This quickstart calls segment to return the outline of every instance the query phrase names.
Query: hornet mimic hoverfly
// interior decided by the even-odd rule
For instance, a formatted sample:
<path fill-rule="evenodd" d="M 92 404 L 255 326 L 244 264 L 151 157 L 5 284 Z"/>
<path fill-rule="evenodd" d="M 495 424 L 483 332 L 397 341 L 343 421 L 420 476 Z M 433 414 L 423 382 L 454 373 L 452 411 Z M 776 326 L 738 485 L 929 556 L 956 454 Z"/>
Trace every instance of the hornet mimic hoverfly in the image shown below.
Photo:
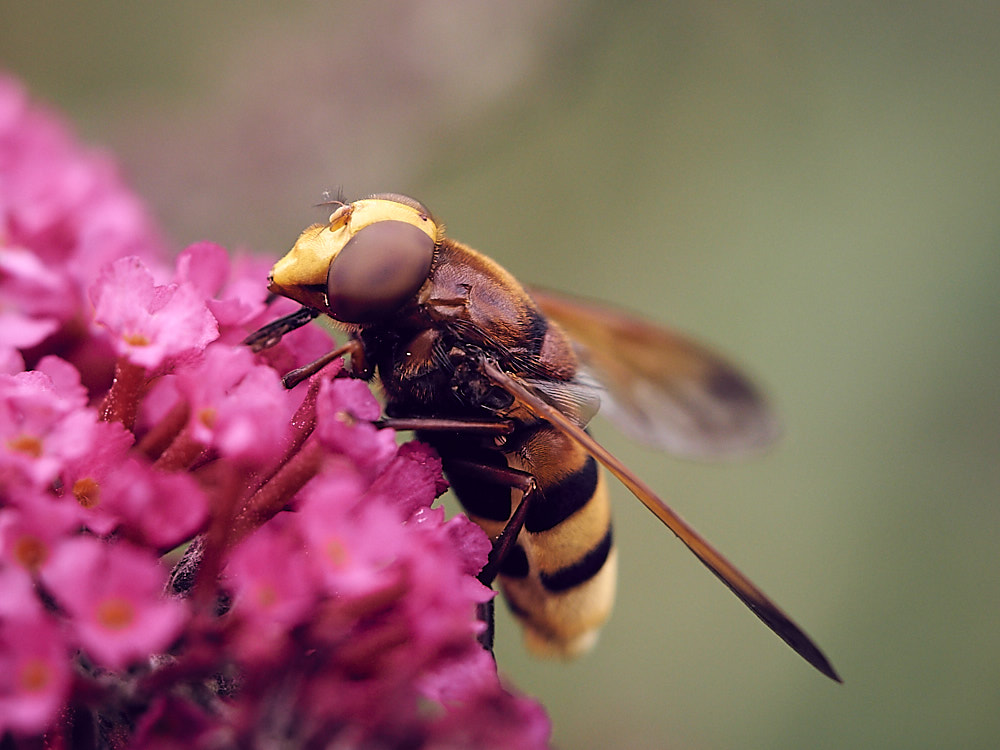
<path fill-rule="evenodd" d="M 493 550 L 479 578 L 489 586 L 497 578 L 511 609 L 524 626 L 526 645 L 536 653 L 570 657 L 589 649 L 610 612 L 615 590 L 616 552 L 612 543 L 610 511 L 602 466 L 612 473 L 770 628 L 819 671 L 839 682 L 839 677 L 817 646 L 782 610 L 584 429 L 603 399 L 612 418 L 633 435 L 679 454 L 710 456 L 750 450 L 774 437 L 774 423 L 760 393 L 744 376 L 713 353 L 687 339 L 614 310 L 542 290 L 527 290 L 493 260 L 443 235 L 442 228 L 420 202 L 398 194 L 381 194 L 336 207 L 326 224 L 310 225 L 270 273 L 269 290 L 301 303 L 304 307 L 249 336 L 246 343 L 260 351 L 322 313 L 338 323 L 350 339 L 318 361 L 285 376 L 289 388 L 341 356 L 350 355 L 350 375 L 370 380 L 377 374 L 387 402 L 385 425 L 412 431 L 439 451 L 446 476 L 468 514 L 493 539 Z"/>

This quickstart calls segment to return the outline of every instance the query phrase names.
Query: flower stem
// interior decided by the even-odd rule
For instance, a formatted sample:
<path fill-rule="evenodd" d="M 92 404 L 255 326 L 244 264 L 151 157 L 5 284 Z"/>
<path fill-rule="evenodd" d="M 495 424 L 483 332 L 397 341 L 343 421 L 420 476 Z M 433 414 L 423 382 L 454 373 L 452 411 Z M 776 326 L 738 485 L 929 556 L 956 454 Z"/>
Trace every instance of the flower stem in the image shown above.
<path fill-rule="evenodd" d="M 105 421 L 119 421 L 129 432 L 133 430 L 138 409 L 139 401 L 146 384 L 146 373 L 145 368 L 134 364 L 123 358 L 119 358 L 116 363 L 115 377 L 111 387 L 101 406 L 101 418 Z"/>

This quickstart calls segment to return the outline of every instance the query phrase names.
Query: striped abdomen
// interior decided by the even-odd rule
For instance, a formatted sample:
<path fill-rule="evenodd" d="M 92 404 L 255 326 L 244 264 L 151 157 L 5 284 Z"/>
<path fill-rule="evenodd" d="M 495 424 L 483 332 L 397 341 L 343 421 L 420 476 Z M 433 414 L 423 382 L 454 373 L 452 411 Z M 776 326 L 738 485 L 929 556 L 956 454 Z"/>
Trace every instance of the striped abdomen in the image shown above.
<path fill-rule="evenodd" d="M 437 443 L 451 485 L 470 517 L 495 539 L 521 499 L 521 492 L 468 475 L 455 465 L 456 461 L 511 467 L 534 475 L 538 488 L 516 546 L 504 562 L 499 576 L 501 588 L 514 614 L 523 622 L 526 645 L 539 655 L 571 657 L 591 648 L 612 607 L 616 580 L 616 558 L 612 540 L 610 512 L 604 477 L 595 460 L 570 439 L 545 423 L 520 427 L 500 452 L 461 442 Z"/>

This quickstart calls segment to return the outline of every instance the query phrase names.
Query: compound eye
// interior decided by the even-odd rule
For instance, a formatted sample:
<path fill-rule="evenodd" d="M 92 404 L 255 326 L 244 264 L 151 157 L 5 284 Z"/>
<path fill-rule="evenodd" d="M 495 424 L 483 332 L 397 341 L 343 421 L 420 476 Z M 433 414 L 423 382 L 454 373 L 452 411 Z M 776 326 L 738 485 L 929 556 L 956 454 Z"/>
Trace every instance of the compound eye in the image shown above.
<path fill-rule="evenodd" d="M 371 323 L 383 320 L 393 315 L 416 293 L 427 279 L 433 257 L 434 241 L 417 227 L 402 221 L 385 220 L 374 223 L 360 230 L 344 246 L 330 265 L 327 281 L 328 306 L 333 317 L 343 322 L 354 323 Z"/>
<path fill-rule="evenodd" d="M 370 196 L 370 199 L 390 201 L 411 207 L 424 216 L 430 216 L 430 213 L 424 205 L 415 199 L 408 196 L 396 193 L 378 193 Z"/>

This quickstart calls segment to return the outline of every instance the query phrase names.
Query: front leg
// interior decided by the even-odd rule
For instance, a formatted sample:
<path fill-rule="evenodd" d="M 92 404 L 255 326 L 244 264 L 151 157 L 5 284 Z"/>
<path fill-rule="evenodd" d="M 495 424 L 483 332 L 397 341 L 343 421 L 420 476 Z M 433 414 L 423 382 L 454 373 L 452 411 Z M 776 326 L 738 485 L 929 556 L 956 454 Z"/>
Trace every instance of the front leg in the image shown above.
<path fill-rule="evenodd" d="M 350 358 L 348 373 L 351 377 L 366 380 L 372 379 L 373 371 L 366 355 L 363 343 L 358 339 L 353 337 L 344 344 L 304 366 L 293 370 L 285 374 L 282 378 L 283 385 L 289 390 L 318 372 L 337 359 L 346 355 Z"/>
<path fill-rule="evenodd" d="M 276 345 L 284 335 L 301 327 L 313 320 L 320 314 L 318 310 L 303 306 L 298 310 L 274 321 L 247 336 L 242 343 L 250 347 L 252 351 L 258 352 Z"/>

